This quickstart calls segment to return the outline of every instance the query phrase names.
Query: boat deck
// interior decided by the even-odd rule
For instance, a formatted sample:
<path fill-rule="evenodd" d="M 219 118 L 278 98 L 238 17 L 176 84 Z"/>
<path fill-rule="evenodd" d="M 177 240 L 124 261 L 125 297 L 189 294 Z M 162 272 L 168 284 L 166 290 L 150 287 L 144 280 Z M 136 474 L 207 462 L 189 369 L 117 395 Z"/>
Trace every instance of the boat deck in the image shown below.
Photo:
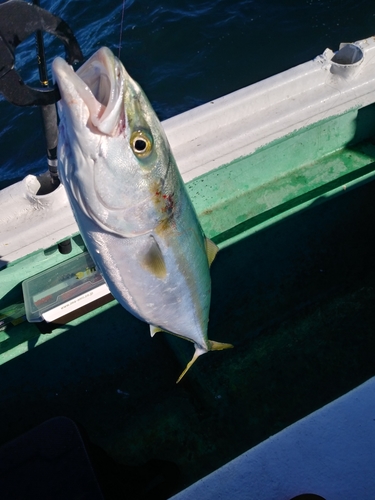
<path fill-rule="evenodd" d="M 205 233 L 221 247 L 212 267 L 212 302 L 208 335 L 213 340 L 233 343 L 234 349 L 206 354 L 197 361 L 178 386 L 175 381 L 193 354 L 192 344 L 161 332 L 151 339 L 147 325 L 137 320 L 113 301 L 48 332 L 24 321 L 0 331 L 0 445 L 55 416 L 67 416 L 82 425 L 91 439 L 119 463 L 140 464 L 152 458 L 172 461 L 180 467 L 182 477 L 176 491 L 184 488 L 303 417 L 329 403 L 375 375 L 375 268 L 374 264 L 375 136 L 375 39 L 359 42 L 362 63 L 352 69 L 350 61 L 332 71 L 332 51 L 292 70 L 169 120 L 164 125 Z M 62 189 L 37 197 L 37 179 L 28 176 L 22 184 L 4 189 L 0 229 L 0 279 L 1 309 L 23 301 L 21 281 L 85 251 Z M 72 253 L 68 256 L 59 253 L 57 242 L 72 236 Z"/>
<path fill-rule="evenodd" d="M 131 464 L 144 462 L 151 458 L 168 459 L 178 464 L 182 472 L 182 489 L 277 432 L 360 384 L 375 374 L 373 355 L 375 348 L 375 273 L 373 261 L 375 182 L 370 182 L 277 222 L 252 235 L 222 249 L 212 267 L 213 294 L 209 335 L 212 339 L 233 342 L 234 350 L 207 354 L 199 360 L 180 384 L 174 384 L 182 366 L 192 354 L 192 346 L 185 341 L 161 334 L 151 339 L 146 325 L 133 318 L 114 301 L 48 334 L 40 334 L 35 325 L 24 322 L 1 333 L 3 357 L 13 341 L 28 340 L 28 351 L 1 366 L 0 400 L 2 409 L 0 439 L 1 444 L 54 416 L 63 415 L 71 418 L 84 426 L 93 442 L 101 446 L 117 461 Z"/>

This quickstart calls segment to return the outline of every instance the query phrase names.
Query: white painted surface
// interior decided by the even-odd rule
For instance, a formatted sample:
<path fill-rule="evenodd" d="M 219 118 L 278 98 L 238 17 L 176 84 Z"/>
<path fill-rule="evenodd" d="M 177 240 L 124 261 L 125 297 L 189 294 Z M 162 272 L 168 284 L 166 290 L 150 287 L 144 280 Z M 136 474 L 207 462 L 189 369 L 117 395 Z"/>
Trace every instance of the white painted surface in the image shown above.
<path fill-rule="evenodd" d="M 375 38 L 372 37 L 355 43 L 363 57 L 361 61 L 345 64 L 332 62 L 333 52 L 329 49 L 313 60 L 233 93 L 164 121 L 164 126 L 183 177 L 186 182 L 239 157 L 250 154 L 258 148 L 276 139 L 322 119 L 342 113 L 348 109 L 364 106 L 375 101 Z M 22 181 L 0 192 L 0 267 L 41 248 L 47 248 L 78 231 L 63 188 L 58 189 L 49 195 L 35 196 L 36 177 L 28 176 Z"/>
<path fill-rule="evenodd" d="M 289 427 L 250 450 L 172 498 L 176 500 L 288 500 L 300 493 L 314 493 L 328 500 L 375 500 L 375 377 L 354 390 Z"/>
<path fill-rule="evenodd" d="M 78 228 L 76 224 L 64 189 L 61 184 L 53 193 L 40 196 L 36 194 L 40 184 L 34 175 L 29 175 L 21 181 L 0 191 L 0 269 L 8 262 L 12 262 L 41 248 L 48 248 L 63 239 L 77 232 Z"/>
<path fill-rule="evenodd" d="M 274 140 L 322 119 L 342 113 L 348 109 L 364 106 L 375 101 L 375 37 L 355 42 L 363 54 L 363 62 L 350 65 L 332 63 L 333 52 L 329 49 L 313 60 L 233 93 L 167 120 L 163 124 L 173 149 L 176 159 L 185 181 L 190 180 L 239 157 L 250 154 L 260 147 Z"/>

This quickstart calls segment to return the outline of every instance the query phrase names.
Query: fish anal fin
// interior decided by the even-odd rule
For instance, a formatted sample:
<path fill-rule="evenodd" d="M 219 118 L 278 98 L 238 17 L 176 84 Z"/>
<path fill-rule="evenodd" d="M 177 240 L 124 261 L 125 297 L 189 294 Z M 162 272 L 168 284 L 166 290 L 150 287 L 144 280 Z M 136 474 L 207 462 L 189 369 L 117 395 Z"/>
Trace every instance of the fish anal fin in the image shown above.
<path fill-rule="evenodd" d="M 144 256 L 142 262 L 143 267 L 158 278 L 162 279 L 166 277 L 167 271 L 164 259 L 162 253 L 158 244 L 155 239 L 151 235 L 152 242 L 147 252 Z"/>
<path fill-rule="evenodd" d="M 165 330 L 163 330 L 159 327 L 150 324 L 149 327 L 150 325 L 150 332 L 152 338 L 156 333 L 164 331 Z"/>
<path fill-rule="evenodd" d="M 210 266 L 215 258 L 217 253 L 219 250 L 218 246 L 211 240 L 207 238 L 205 238 L 205 247 L 209 265 Z"/>

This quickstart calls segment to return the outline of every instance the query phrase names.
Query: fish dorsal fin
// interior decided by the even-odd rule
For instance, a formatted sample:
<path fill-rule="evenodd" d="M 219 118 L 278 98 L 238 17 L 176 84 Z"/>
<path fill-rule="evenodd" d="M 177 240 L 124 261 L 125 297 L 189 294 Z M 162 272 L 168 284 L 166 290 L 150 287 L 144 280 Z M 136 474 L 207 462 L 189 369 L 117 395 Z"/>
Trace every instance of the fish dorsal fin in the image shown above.
<path fill-rule="evenodd" d="M 150 326 L 150 332 L 152 338 L 156 333 L 164 331 L 160 328 L 154 325 L 150 325 L 152 324 L 148 325 Z"/>
<path fill-rule="evenodd" d="M 158 244 L 154 237 L 150 236 L 152 242 L 147 252 L 144 256 L 142 263 L 143 267 L 147 269 L 151 273 L 155 275 L 156 277 L 162 279 L 166 277 L 167 271 L 164 259 L 162 253 Z"/>
<path fill-rule="evenodd" d="M 216 255 L 219 250 L 218 246 L 211 240 L 207 238 L 205 238 L 205 245 L 208 262 L 210 267 L 212 263 L 216 256 Z"/>

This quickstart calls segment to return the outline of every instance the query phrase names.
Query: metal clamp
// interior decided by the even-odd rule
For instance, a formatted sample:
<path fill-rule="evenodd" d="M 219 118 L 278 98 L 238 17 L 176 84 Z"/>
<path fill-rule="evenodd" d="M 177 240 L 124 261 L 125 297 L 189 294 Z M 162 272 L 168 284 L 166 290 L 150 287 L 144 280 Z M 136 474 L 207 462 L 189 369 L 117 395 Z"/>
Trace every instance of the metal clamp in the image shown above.
<path fill-rule="evenodd" d="M 71 29 L 62 19 L 35 5 L 29 4 L 21 0 L 10 0 L 0 5 L 0 91 L 9 102 L 19 106 L 30 106 L 39 105 L 43 106 L 55 103 L 61 98 L 57 86 L 51 89 L 35 88 L 26 85 L 15 69 L 15 48 L 25 39 L 38 30 L 48 32 L 61 40 L 65 48 L 67 63 L 73 64 L 84 59 L 78 43 Z"/>

